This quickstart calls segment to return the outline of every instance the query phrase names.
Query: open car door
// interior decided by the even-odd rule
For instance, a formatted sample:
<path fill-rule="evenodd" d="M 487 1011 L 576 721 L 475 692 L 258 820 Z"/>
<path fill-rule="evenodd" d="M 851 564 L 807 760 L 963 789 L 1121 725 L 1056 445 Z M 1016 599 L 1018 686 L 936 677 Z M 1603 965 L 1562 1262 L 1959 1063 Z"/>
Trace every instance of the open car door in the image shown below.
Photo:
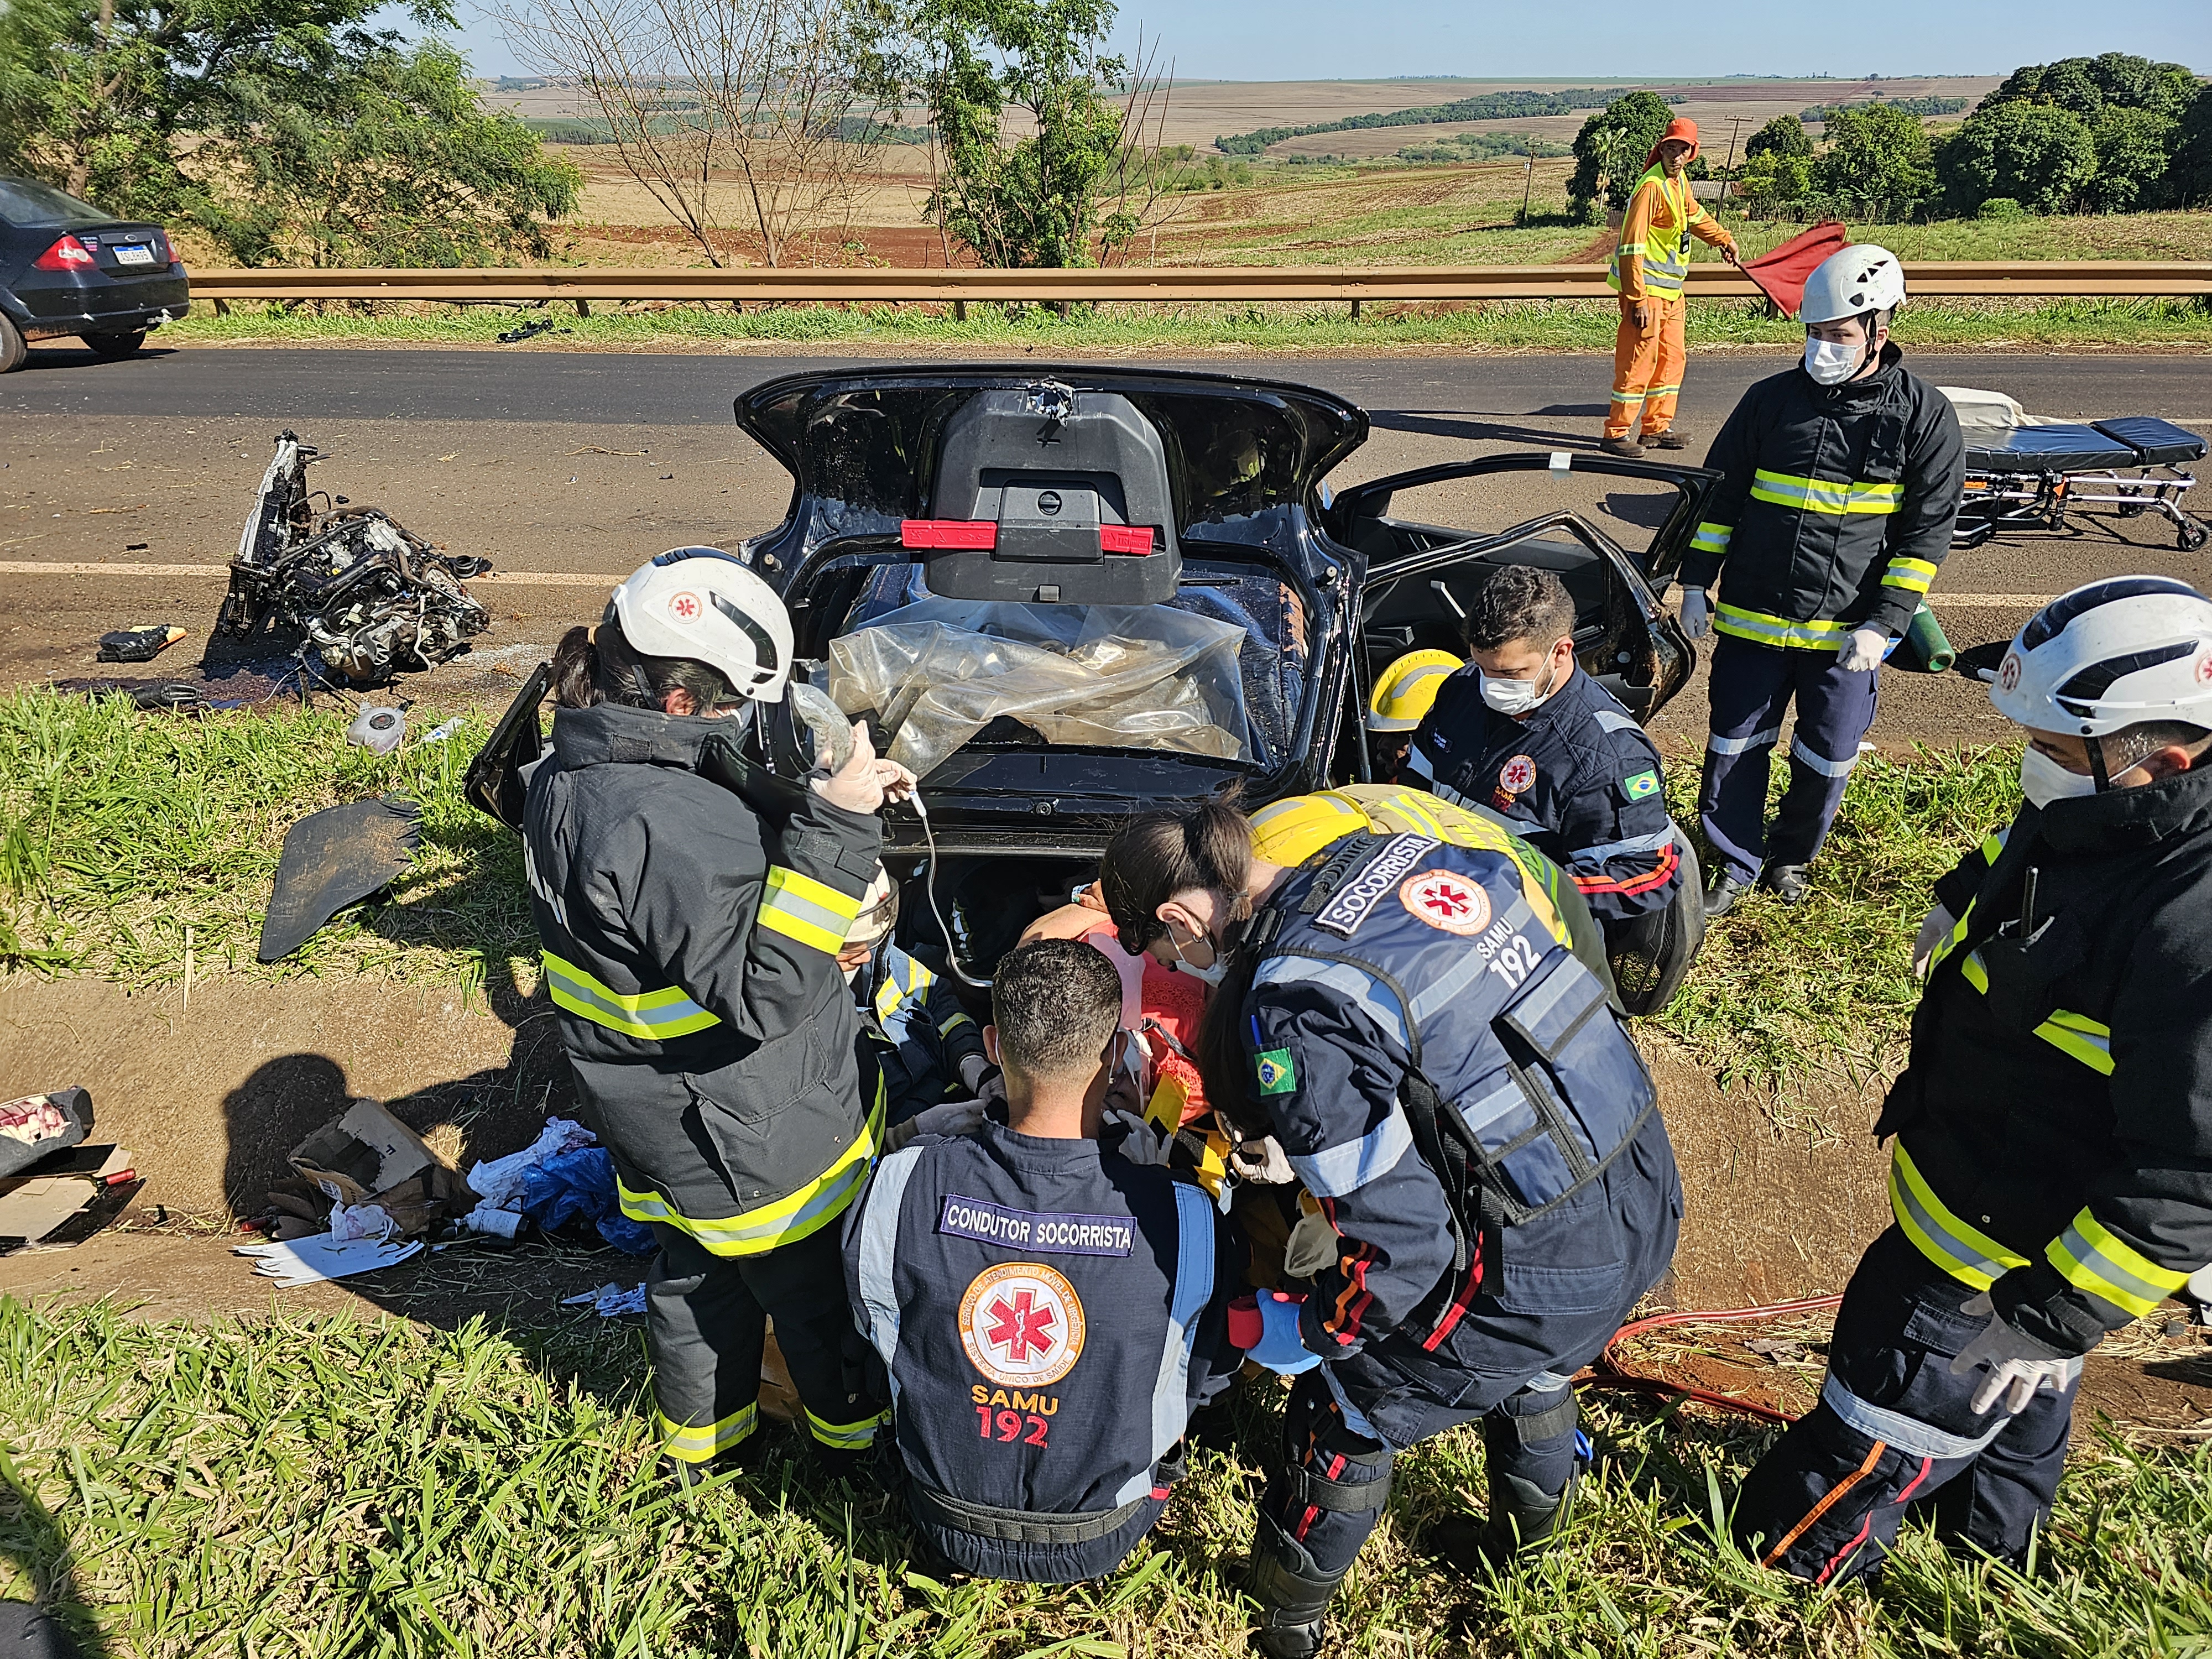
<path fill-rule="evenodd" d="M 1661 601 L 1719 476 L 1706 470 L 1555 452 L 1503 453 L 1423 468 L 1348 488 L 1327 509 L 1329 538 L 1364 554 L 1368 567 L 1361 591 L 1359 648 L 1352 655 L 1362 708 L 1377 672 L 1407 651 L 1435 647 L 1463 655 L 1462 619 L 1492 571 L 1508 564 L 1538 565 L 1558 574 L 1577 604 L 1577 659 L 1640 720 L 1648 721 L 1686 683 L 1695 665 L 1695 649 Z M 1632 553 L 1597 522 L 1597 514 L 1565 506 L 1515 521 L 1510 514 L 1541 503 L 1539 478 L 1512 479 L 1510 474 L 1565 476 L 1572 473 L 1631 479 L 1638 488 L 1621 513 L 1652 532 L 1642 552 Z M 1403 497 L 1491 478 L 1498 484 L 1476 489 L 1478 513 L 1504 521 L 1504 528 L 1464 528 L 1394 515 Z M 1463 488 L 1449 491 L 1463 513 L 1469 492 Z"/>

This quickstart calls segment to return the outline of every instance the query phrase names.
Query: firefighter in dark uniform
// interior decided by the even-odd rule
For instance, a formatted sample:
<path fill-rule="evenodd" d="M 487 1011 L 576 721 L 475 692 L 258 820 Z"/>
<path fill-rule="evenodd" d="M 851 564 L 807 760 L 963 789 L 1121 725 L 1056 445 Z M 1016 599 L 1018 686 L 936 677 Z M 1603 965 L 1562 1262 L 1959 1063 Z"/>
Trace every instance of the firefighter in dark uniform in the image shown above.
<path fill-rule="evenodd" d="M 887 1123 L 900 1124 L 940 1102 L 976 1098 L 990 1070 L 984 1054 L 981 1029 L 962 1005 L 949 982 L 891 941 L 900 909 L 899 888 L 880 867 L 863 898 L 863 908 L 848 932 L 837 961 L 852 988 L 860 1029 L 864 1091 L 881 1074 Z"/>
<path fill-rule="evenodd" d="M 689 548 L 659 557 L 617 587 L 595 637 L 573 629 L 557 652 L 551 753 L 531 777 L 525 821 L 526 860 L 546 978 L 585 1112 L 613 1157 L 623 1213 L 653 1227 L 661 1246 L 647 1279 L 653 1392 L 665 1457 L 677 1475 L 736 1450 L 756 1428 L 765 1319 L 771 1316 L 814 1443 L 835 1466 L 868 1447 L 880 1412 L 839 1287 L 836 1223 L 865 1179 L 884 1126 L 880 1098 L 861 1099 L 855 1074 L 854 1007 L 836 958 L 878 860 L 881 801 L 913 784 L 906 769 L 875 757 L 860 726 L 847 767 L 811 787 L 787 823 L 771 823 L 696 770 L 703 747 L 757 702 L 782 698 L 792 662 L 793 634 L 781 603 L 763 580 L 725 553 Z"/>
<path fill-rule="evenodd" d="M 1680 838 L 1666 808 L 1661 760 L 1653 743 L 1621 703 L 1577 665 L 1573 649 L 1574 603 L 1556 574 L 1530 566 L 1502 567 L 1480 590 L 1465 622 L 1472 664 L 1445 680 L 1412 742 L 1399 781 L 1430 789 L 1449 802 L 1489 807 L 1567 872 L 1613 939 L 1640 918 L 1665 909 L 1680 891 L 1683 867 Z"/>
<path fill-rule="evenodd" d="M 1884 249 L 1863 244 L 1832 254 L 1808 277 L 1800 313 L 1808 335 L 1802 364 L 1751 387 L 1708 452 L 1705 466 L 1723 474 L 1680 566 L 1682 626 L 1693 639 L 1717 629 L 1710 678 L 1711 725 L 1698 810 L 1720 863 L 1706 894 L 1705 914 L 1719 916 L 1756 880 L 1791 904 L 1805 893 L 1806 868 L 1824 842 L 1876 710 L 1878 669 L 1893 638 L 1905 633 L 1948 553 L 1964 485 L 1964 440 L 1948 398 L 1904 369 L 1888 325 L 1906 295 L 1900 263 Z M 1765 827 L 1770 758 L 1794 700 L 1790 781 L 1771 838 Z"/>
<path fill-rule="evenodd" d="M 1875 1133 L 1896 1135 L 1890 1187 L 1895 1224 L 1867 1250 L 1839 1309 L 1820 1405 L 1788 1431 L 1747 1477 L 1735 1513 L 1737 1531 L 1764 1563 L 1823 1583 L 1879 1571 L 1909 1506 L 1926 1506 L 1939 1532 L 2019 1566 L 2052 1510 L 2083 1360 L 2107 1333 L 2151 1313 L 2212 1258 L 2212 602 L 2171 578 L 2104 580 L 2061 597 L 2028 622 L 2002 661 L 1991 701 L 2027 732 L 2020 813 L 1942 880 L 1916 952 L 1928 971 L 1906 1070 L 1893 1087 Z"/>
<path fill-rule="evenodd" d="M 1112 1571 L 1156 1522 L 1182 1465 L 1181 1442 L 1191 1412 L 1233 1377 L 1243 1357 L 1228 1341 L 1225 1302 L 1245 1287 L 1243 1251 L 1206 1194 L 1152 1163 L 1131 1163 L 1098 1139 L 1121 1042 L 1121 984 L 1113 965 L 1087 943 L 1049 939 L 1018 948 L 997 967 L 988 1040 L 1005 1074 L 1008 1122 L 951 1137 L 926 1134 L 882 1159 L 845 1229 L 845 1273 L 854 1316 L 889 1373 L 896 1441 L 878 1455 L 933 1553 L 957 1570 L 999 1579 L 1065 1583 Z"/>
<path fill-rule="evenodd" d="M 1262 1500 L 1252 1589 L 1264 1609 L 1260 1644 L 1276 1656 L 1316 1653 L 1329 1601 L 1386 1504 L 1394 1456 L 1457 1424 L 1484 1421 L 1492 1496 L 1486 1523 L 1448 1522 L 1431 1533 L 1443 1555 L 1467 1568 L 1500 1564 L 1556 1529 L 1580 1466 L 1572 1373 L 1595 1356 L 1670 1261 L 1680 1222 L 1680 1188 L 1651 1081 L 1597 976 L 1577 960 L 1555 907 L 1511 846 L 1482 848 L 1413 832 L 1347 835 L 1292 870 L 1255 857 L 1246 819 L 1219 803 L 1135 819 L 1108 845 L 1100 884 L 1123 944 L 1204 971 L 1227 964 L 1201 1036 L 1208 1097 L 1255 1134 L 1273 1134 L 1335 1235 L 1299 1311 L 1302 1340 L 1324 1363 L 1297 1378 L 1285 1414 L 1284 1464 Z"/>

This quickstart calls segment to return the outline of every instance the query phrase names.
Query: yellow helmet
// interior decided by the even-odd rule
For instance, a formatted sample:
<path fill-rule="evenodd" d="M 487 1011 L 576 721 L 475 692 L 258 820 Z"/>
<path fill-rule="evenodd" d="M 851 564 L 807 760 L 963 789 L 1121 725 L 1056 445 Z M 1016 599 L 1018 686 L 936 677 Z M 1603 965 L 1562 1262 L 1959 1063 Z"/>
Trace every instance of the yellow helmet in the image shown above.
<path fill-rule="evenodd" d="M 1465 665 L 1462 659 L 1444 650 L 1431 648 L 1407 653 L 1393 661 L 1376 682 L 1365 727 L 1371 732 L 1410 732 L 1417 728 L 1431 709 L 1444 679 Z"/>

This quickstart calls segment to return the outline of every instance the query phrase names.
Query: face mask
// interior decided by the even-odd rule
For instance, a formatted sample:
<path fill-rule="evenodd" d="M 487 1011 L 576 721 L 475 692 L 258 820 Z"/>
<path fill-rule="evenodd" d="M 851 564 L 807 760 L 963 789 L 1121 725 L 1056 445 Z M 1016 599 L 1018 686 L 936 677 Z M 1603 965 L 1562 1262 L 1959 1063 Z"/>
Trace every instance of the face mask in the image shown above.
<path fill-rule="evenodd" d="M 1190 963 L 1184 957 L 1182 947 L 1170 927 L 1167 937 L 1177 959 L 1174 970 L 1188 975 L 1210 987 L 1218 986 L 1225 976 L 1226 969 L 1217 949 L 1215 959 L 1209 966 L 1199 967 Z"/>
<path fill-rule="evenodd" d="M 2024 796 L 2040 809 L 2057 799 L 2092 795 L 2098 792 L 2094 776 L 2071 771 L 2032 745 L 2023 751 L 2021 781 Z"/>
<path fill-rule="evenodd" d="M 1495 711 L 1512 717 L 1528 713 L 1547 700 L 1555 688 L 1530 681 L 1488 676 L 1478 667 L 1479 692 L 1486 704 Z"/>
<path fill-rule="evenodd" d="M 1859 368 L 1862 355 L 1860 349 L 1852 345 L 1831 342 L 1816 337 L 1808 337 L 1802 365 L 1809 377 L 1820 386 L 1835 386 L 1846 380 Z"/>

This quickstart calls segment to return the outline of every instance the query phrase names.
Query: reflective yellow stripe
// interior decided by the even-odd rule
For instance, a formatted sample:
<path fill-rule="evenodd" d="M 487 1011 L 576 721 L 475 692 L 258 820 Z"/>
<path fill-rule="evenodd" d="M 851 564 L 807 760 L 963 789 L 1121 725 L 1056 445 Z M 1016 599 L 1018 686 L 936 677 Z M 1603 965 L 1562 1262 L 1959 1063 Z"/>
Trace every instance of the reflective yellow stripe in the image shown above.
<path fill-rule="evenodd" d="M 1960 963 L 1961 975 L 1978 992 L 1987 994 L 1989 982 L 1985 966 L 1979 951 L 1971 951 Z"/>
<path fill-rule="evenodd" d="M 1836 648 L 1850 629 L 1840 622 L 1818 620 L 1798 622 L 1748 610 L 1723 602 L 1716 608 L 1713 625 L 1721 631 L 1759 643 L 1798 648 Z"/>
<path fill-rule="evenodd" d="M 2162 1301 L 2179 1291 L 2188 1280 L 2189 1273 L 2161 1267 L 2106 1229 L 2086 1206 L 2046 1249 L 2046 1259 L 2075 1287 L 2117 1305 L 2136 1318 L 2148 1316 Z"/>
<path fill-rule="evenodd" d="M 1881 584 L 1916 592 L 1926 592 L 1937 573 L 1938 567 L 1930 562 L 1911 558 L 1898 557 L 1889 560 Z"/>
<path fill-rule="evenodd" d="M 774 865 L 769 866 L 757 918 L 758 925 L 833 956 L 842 947 L 846 935 L 860 908 L 861 901 L 793 870 Z"/>
<path fill-rule="evenodd" d="M 1617 292 L 1620 289 L 1622 262 L 1626 257 L 1641 259 L 1644 284 L 1650 296 L 1665 298 L 1679 295 L 1689 261 L 1682 246 L 1689 225 L 1702 216 L 1686 180 L 1668 180 L 1662 168 L 1655 164 L 1638 179 L 1637 190 L 1647 182 L 1656 182 L 1675 223 L 1663 228 L 1654 213 L 1642 244 L 1619 241 L 1607 259 L 1607 285 Z"/>
<path fill-rule="evenodd" d="M 757 1401 L 710 1425 L 679 1425 L 663 1413 L 655 1412 L 663 1442 L 664 1453 L 687 1463 L 702 1463 L 726 1452 L 743 1442 L 757 1426 L 758 1409 Z"/>
<path fill-rule="evenodd" d="M 940 1036 L 949 1037 L 951 1033 L 963 1024 L 972 1025 L 974 1022 L 969 1016 L 963 1012 L 957 1012 L 938 1026 Z"/>
<path fill-rule="evenodd" d="M 1974 1291 L 1986 1290 L 2002 1273 L 2027 1264 L 2028 1261 L 1956 1217 L 1936 1197 L 1900 1142 L 1895 1146 L 1889 1182 L 1893 1213 L 1908 1237 L 1932 1263 Z"/>
<path fill-rule="evenodd" d="M 889 977 L 879 989 L 875 999 L 875 1009 L 879 1019 L 887 1020 L 896 1012 L 904 1000 L 904 993 L 895 978 Z"/>
<path fill-rule="evenodd" d="M 2035 1034 L 2104 1076 L 2112 1076 L 2115 1066 L 2110 1052 L 2110 1026 L 2069 1011 L 2057 1010 L 2035 1029 Z"/>
<path fill-rule="evenodd" d="M 1705 520 L 1700 524 L 1691 542 L 1692 549 L 1717 553 L 1724 553 L 1732 537 L 1733 526 Z"/>
<path fill-rule="evenodd" d="M 619 994 L 585 970 L 548 951 L 540 951 L 550 999 L 560 1008 L 621 1034 L 648 1041 L 658 1041 L 692 1033 L 720 1024 L 718 1017 L 701 1007 L 681 988 L 672 987 L 631 994 Z"/>
<path fill-rule="evenodd" d="M 853 1423 L 832 1424 L 819 1417 L 810 1409 L 805 1409 L 805 1413 L 809 1431 L 819 1443 L 832 1449 L 854 1450 L 866 1449 L 872 1443 L 878 1429 L 888 1419 L 888 1413 L 880 1413 Z"/>
<path fill-rule="evenodd" d="M 617 1176 L 617 1195 L 623 1214 L 635 1221 L 666 1224 L 684 1232 L 712 1253 L 722 1256 L 757 1255 L 805 1238 L 837 1218 L 848 1207 L 866 1177 L 881 1132 L 884 1110 L 884 1081 L 878 1075 L 875 1103 L 859 1136 L 822 1175 L 780 1200 L 733 1217 L 700 1220 L 680 1214 L 659 1193 L 634 1191 Z"/>
<path fill-rule="evenodd" d="M 1754 500 L 1836 516 L 1855 514 L 1891 514 L 1901 507 L 1901 484 L 1834 481 L 1758 469 L 1750 494 Z"/>

